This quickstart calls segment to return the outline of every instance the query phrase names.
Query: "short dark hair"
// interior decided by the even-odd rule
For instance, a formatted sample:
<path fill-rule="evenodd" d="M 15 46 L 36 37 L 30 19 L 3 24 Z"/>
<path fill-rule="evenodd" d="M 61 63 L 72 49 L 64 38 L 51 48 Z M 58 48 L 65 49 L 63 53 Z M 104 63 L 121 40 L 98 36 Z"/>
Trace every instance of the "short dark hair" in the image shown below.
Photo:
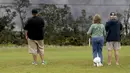
<path fill-rule="evenodd" d="M 110 16 L 116 16 L 118 15 L 114 12 L 112 12 L 111 11 Z"/>
<path fill-rule="evenodd" d="M 33 9 L 32 12 L 32 14 L 38 14 L 38 11 L 35 9 Z"/>

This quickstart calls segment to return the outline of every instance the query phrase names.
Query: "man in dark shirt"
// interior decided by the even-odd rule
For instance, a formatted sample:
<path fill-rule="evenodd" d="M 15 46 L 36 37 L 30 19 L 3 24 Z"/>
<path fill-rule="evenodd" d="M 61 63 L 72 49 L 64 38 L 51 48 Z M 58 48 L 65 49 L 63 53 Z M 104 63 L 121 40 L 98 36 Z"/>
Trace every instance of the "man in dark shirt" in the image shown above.
<path fill-rule="evenodd" d="M 117 55 L 119 55 L 118 51 L 120 48 L 120 42 L 121 36 L 120 38 L 120 33 L 122 29 L 122 25 L 120 21 L 118 21 L 117 16 L 118 15 L 114 12 L 110 13 L 110 19 L 106 24 L 105 29 L 106 27 L 107 36 L 106 40 L 107 42 L 108 56 L 108 65 L 111 65 L 112 51 L 113 48 L 114 50 L 116 62 L 116 65 L 119 65 L 119 56 Z"/>
<path fill-rule="evenodd" d="M 43 44 L 44 34 L 43 30 L 44 32 L 43 27 L 44 29 L 44 23 L 43 19 L 37 16 L 38 15 L 38 11 L 34 9 L 32 11 L 33 18 L 32 16 L 30 19 L 28 19 L 26 24 L 24 28 L 24 29 L 26 33 L 26 39 L 28 40 L 29 52 L 30 53 L 32 54 L 34 61 L 35 62 L 31 63 L 37 65 L 37 54 L 39 54 L 42 61 L 42 64 L 44 64 L 44 48 Z"/>

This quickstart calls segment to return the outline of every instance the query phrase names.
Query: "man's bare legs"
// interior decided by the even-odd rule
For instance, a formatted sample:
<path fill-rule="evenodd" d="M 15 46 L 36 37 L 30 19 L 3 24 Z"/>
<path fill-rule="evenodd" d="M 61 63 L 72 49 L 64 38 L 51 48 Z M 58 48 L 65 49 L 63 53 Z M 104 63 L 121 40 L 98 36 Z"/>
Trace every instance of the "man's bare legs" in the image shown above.
<path fill-rule="evenodd" d="M 39 55 L 40 57 L 42 62 L 44 62 L 44 55 L 40 53 Z"/>
<path fill-rule="evenodd" d="M 108 50 L 108 65 L 111 65 L 112 54 L 112 50 Z"/>
<path fill-rule="evenodd" d="M 119 65 L 119 51 L 115 49 L 114 48 L 114 52 L 116 63 L 116 65 Z M 111 65 L 112 55 L 112 50 L 108 50 L 108 65 Z"/>
<path fill-rule="evenodd" d="M 115 57 L 116 63 L 116 65 L 119 65 L 119 51 L 115 49 L 114 50 Z"/>
<path fill-rule="evenodd" d="M 42 64 L 45 64 L 44 59 L 44 51 L 40 51 L 40 49 L 38 49 L 38 52 L 42 62 Z"/>
<path fill-rule="evenodd" d="M 38 65 L 37 64 L 37 55 L 36 54 L 32 54 L 34 62 L 32 64 Z"/>
<path fill-rule="evenodd" d="M 37 55 L 33 54 L 32 54 L 34 62 L 31 64 L 37 64 Z M 39 55 L 41 59 L 43 65 L 44 63 L 44 55 L 43 54 L 39 54 Z"/>

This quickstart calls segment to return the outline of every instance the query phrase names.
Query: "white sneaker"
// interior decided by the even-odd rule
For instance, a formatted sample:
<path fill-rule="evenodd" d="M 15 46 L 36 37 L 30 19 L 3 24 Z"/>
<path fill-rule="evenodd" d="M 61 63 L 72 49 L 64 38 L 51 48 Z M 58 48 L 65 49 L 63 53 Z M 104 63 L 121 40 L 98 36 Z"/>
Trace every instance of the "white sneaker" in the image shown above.
<path fill-rule="evenodd" d="M 101 63 L 97 63 L 97 67 L 100 67 L 104 65 Z"/>
<path fill-rule="evenodd" d="M 98 65 L 103 66 L 103 64 L 101 63 Z"/>
<path fill-rule="evenodd" d="M 94 63 L 93 66 L 96 66 L 96 63 Z"/>
<path fill-rule="evenodd" d="M 45 65 L 45 62 L 43 60 L 42 65 Z"/>
<path fill-rule="evenodd" d="M 98 67 L 100 67 L 100 64 L 98 63 L 95 65 Z"/>
<path fill-rule="evenodd" d="M 32 62 L 33 65 L 37 65 L 37 63 L 36 62 Z"/>

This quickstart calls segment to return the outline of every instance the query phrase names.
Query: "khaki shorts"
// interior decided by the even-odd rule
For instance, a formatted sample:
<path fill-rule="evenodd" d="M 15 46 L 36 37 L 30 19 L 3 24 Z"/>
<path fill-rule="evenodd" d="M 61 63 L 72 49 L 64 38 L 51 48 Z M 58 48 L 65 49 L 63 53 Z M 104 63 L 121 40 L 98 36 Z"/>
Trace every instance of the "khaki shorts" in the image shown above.
<path fill-rule="evenodd" d="M 44 47 L 43 40 L 34 40 L 28 39 L 28 45 L 29 49 L 28 50 L 30 54 L 36 54 L 34 55 L 39 54 L 44 54 Z"/>
<path fill-rule="evenodd" d="M 108 50 L 113 50 L 111 49 L 118 50 L 122 47 L 120 47 L 120 42 L 107 42 L 106 45 Z"/>

